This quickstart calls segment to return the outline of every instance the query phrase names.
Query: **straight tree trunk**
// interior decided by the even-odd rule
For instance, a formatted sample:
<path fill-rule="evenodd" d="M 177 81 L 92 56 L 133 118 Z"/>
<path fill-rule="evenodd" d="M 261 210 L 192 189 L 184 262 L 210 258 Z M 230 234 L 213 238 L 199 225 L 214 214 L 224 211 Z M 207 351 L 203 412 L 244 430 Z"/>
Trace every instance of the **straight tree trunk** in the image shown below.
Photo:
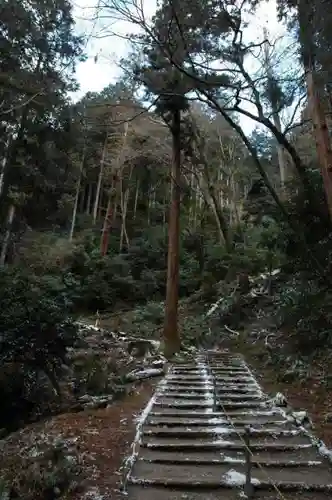
<path fill-rule="evenodd" d="M 82 178 L 81 180 L 81 189 L 79 197 L 79 213 L 84 213 L 85 202 L 86 194 L 86 186 L 82 185 Z M 82 176 L 83 178 L 83 175 Z"/>
<path fill-rule="evenodd" d="M 7 166 L 9 156 L 10 152 L 10 137 L 7 141 L 5 149 L 3 158 L 1 162 L 0 181 L 0 196 L 2 195 L 4 186 L 4 181 L 5 173 Z"/>
<path fill-rule="evenodd" d="M 280 183 L 283 197 L 287 197 L 286 196 L 285 186 L 288 179 L 289 181 L 289 175 L 287 169 L 287 163 L 286 152 L 283 146 L 278 142 L 277 145 L 277 151 L 279 168 L 280 178 Z M 279 113 L 277 108 L 277 104 L 273 95 L 269 95 L 269 99 L 272 110 L 272 116 L 273 122 L 277 130 L 282 134 L 282 128 Z M 271 59 L 268 42 L 266 42 L 264 46 L 264 59 L 265 69 L 268 81 L 272 82 L 273 78 L 273 74 L 271 66 Z M 264 30 L 264 38 L 268 41 L 268 33 L 265 27 Z"/>
<path fill-rule="evenodd" d="M 139 194 L 139 181 L 138 179 L 136 186 L 135 196 L 134 207 L 133 219 L 135 220 L 136 218 L 137 209 Z"/>
<path fill-rule="evenodd" d="M 3 241 L 2 246 L 0 257 L 0 265 L 2 268 L 5 264 L 11 234 L 12 228 L 13 223 L 15 215 L 15 205 L 11 204 L 8 209 L 7 222 L 6 229 Z"/>
<path fill-rule="evenodd" d="M 92 190 L 92 185 L 90 182 L 88 185 L 88 193 L 87 200 L 86 211 L 86 215 L 89 215 L 90 213 L 91 204 Z"/>
<path fill-rule="evenodd" d="M 108 203 L 103 226 L 101 242 L 101 256 L 105 256 L 107 253 L 108 249 L 109 235 L 111 223 L 112 209 L 112 200 L 111 196 L 109 196 Z"/>
<path fill-rule="evenodd" d="M 147 223 L 149 227 L 150 225 L 150 219 L 151 203 L 151 190 L 149 185 L 148 196 L 148 202 L 147 219 Z"/>
<path fill-rule="evenodd" d="M 332 154 L 329 133 L 325 116 L 320 103 L 319 89 L 315 77 L 316 68 L 315 59 L 316 46 L 313 28 L 315 17 L 314 8 L 310 0 L 299 0 L 297 5 L 298 9 L 298 19 L 300 30 L 300 42 L 303 62 L 306 78 L 307 91 L 309 107 L 312 119 L 316 142 L 316 146 L 324 187 L 325 194 L 328 208 L 330 221 L 332 221 Z"/>
<path fill-rule="evenodd" d="M 173 151 L 171 178 L 171 201 L 168 230 L 169 241 L 168 244 L 168 262 L 166 292 L 165 317 L 164 328 L 164 345 L 166 358 L 170 358 L 181 349 L 181 343 L 178 328 L 178 300 L 179 278 L 179 247 L 180 225 L 180 186 L 181 164 L 181 133 L 180 129 L 181 119 L 181 115 L 180 110 L 173 110 L 172 127 Z"/>
<path fill-rule="evenodd" d="M 77 215 L 77 211 L 79 198 L 81 184 L 82 178 L 83 169 L 85 156 L 85 152 L 84 150 L 81 163 L 79 175 L 77 181 L 75 198 L 73 210 L 72 217 L 71 227 L 69 235 L 69 241 L 72 241 L 74 233 Z"/>
<path fill-rule="evenodd" d="M 119 252 L 123 251 L 122 250 L 124 237 L 126 239 L 126 243 L 129 248 L 129 240 L 126 228 L 126 218 L 127 210 L 129 195 L 129 185 L 132 175 L 133 171 L 133 167 L 131 166 L 128 182 L 128 185 L 125 190 L 123 189 L 124 183 L 123 175 L 124 171 L 124 155 L 129 125 L 128 127 L 128 123 L 124 123 L 124 130 L 123 143 L 117 159 L 118 170 L 120 175 L 120 197 L 121 219 L 120 241 L 119 248 Z"/>
<path fill-rule="evenodd" d="M 93 223 L 95 226 L 97 219 L 99 203 L 101 188 L 102 181 L 103 179 L 104 169 L 106 150 L 108 139 L 108 132 L 106 132 L 106 137 L 104 142 L 101 161 L 97 184 L 95 200 L 93 212 Z"/>
<path fill-rule="evenodd" d="M 232 242 L 230 234 L 230 231 L 221 208 L 218 203 L 216 194 L 215 194 L 213 186 L 208 186 L 208 196 L 210 199 L 210 205 L 214 213 L 219 231 L 220 239 L 222 245 L 223 243 L 230 254 L 232 250 Z"/>
<path fill-rule="evenodd" d="M 133 166 L 131 166 L 130 174 L 128 180 L 128 185 L 123 193 L 123 185 L 122 176 L 121 179 L 121 187 L 120 191 L 121 197 L 121 210 L 122 220 L 120 238 L 120 252 L 122 251 L 123 245 L 123 241 L 125 238 L 126 242 L 128 248 L 129 246 L 129 239 L 126 227 L 126 219 L 128 207 L 130 188 L 129 183 L 130 183 L 133 171 Z"/>
<path fill-rule="evenodd" d="M 316 142 L 317 151 L 323 179 L 325 194 L 331 221 L 332 221 L 332 154 L 329 133 L 324 112 L 321 107 L 314 80 L 314 76 L 312 71 L 308 71 L 306 77 L 308 95 Z"/>

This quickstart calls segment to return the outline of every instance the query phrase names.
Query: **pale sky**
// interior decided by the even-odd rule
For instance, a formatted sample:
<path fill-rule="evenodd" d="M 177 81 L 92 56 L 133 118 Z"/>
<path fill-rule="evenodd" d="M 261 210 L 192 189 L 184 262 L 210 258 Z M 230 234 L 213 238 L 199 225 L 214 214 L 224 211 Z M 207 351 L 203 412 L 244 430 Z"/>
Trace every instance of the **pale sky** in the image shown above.
<path fill-rule="evenodd" d="M 95 13 L 94 9 L 98 0 L 72 0 L 74 7 L 74 15 L 77 25 L 77 31 L 89 35 L 86 50 L 88 57 L 87 61 L 79 64 L 77 70 L 77 76 L 80 86 L 80 90 L 72 96 L 76 100 L 89 91 L 100 91 L 110 83 L 114 83 L 121 74 L 121 69 L 116 62 L 126 55 L 128 50 L 128 42 L 120 37 L 110 34 L 101 38 L 97 36 L 109 26 L 109 30 L 124 35 L 135 31 L 135 27 L 118 21 L 116 24 L 112 24 L 112 20 L 103 21 L 103 27 L 100 21 L 95 23 L 91 21 Z M 270 40 L 285 35 L 285 28 L 277 22 L 276 0 L 271 0 L 267 2 L 262 2 L 255 17 L 251 19 L 250 26 L 247 31 L 247 35 L 253 40 L 262 40 L 264 26 L 268 29 Z M 153 15 L 157 0 L 140 0 L 147 17 Z M 251 120 L 245 118 L 243 126 L 253 128 Z M 95 56 L 99 56 L 96 63 Z"/>

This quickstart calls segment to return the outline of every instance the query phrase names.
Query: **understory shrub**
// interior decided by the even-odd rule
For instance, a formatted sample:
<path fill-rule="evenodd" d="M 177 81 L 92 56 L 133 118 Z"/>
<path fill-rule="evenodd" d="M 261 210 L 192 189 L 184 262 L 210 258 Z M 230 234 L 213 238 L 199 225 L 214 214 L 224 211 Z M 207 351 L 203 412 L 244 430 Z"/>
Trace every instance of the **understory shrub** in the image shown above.
<path fill-rule="evenodd" d="M 41 378 L 46 378 L 57 393 L 59 393 L 58 377 L 66 360 L 67 347 L 72 346 L 76 337 L 76 329 L 70 317 L 72 304 L 68 297 L 67 285 L 61 277 L 49 276 L 38 277 L 27 270 L 16 267 L 10 267 L 0 270 L 0 333 L 0 397 L 2 404 L 2 414 L 0 425 L 5 426 L 15 415 L 23 420 L 38 406 L 39 398 L 43 399 L 43 392 L 39 390 Z M 21 413 L 16 414 L 18 404 Z"/>
<path fill-rule="evenodd" d="M 297 273 L 287 284 L 282 290 L 277 298 L 278 309 L 277 316 L 278 325 L 287 331 L 288 340 L 293 349 L 298 351 L 302 354 L 307 355 L 317 350 L 327 348 L 332 345 L 332 292 L 325 284 L 314 278 L 306 273 Z"/>

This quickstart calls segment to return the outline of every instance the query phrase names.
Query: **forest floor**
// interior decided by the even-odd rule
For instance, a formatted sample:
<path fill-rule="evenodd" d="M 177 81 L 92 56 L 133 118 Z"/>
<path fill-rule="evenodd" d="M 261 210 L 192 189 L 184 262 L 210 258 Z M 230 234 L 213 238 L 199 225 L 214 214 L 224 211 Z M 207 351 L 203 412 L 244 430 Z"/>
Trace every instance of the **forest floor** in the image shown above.
<path fill-rule="evenodd" d="M 279 365 L 275 365 L 265 362 L 267 357 L 267 350 L 263 341 L 259 341 L 255 343 L 248 342 L 245 332 L 237 338 L 230 342 L 226 342 L 227 347 L 244 355 L 247 363 L 253 370 L 264 391 L 268 394 L 274 395 L 279 392 L 285 395 L 290 406 L 296 411 L 307 411 L 310 418 L 313 424 L 313 431 L 316 437 L 323 440 L 327 447 L 332 448 L 332 394 L 331 390 L 332 358 L 331 353 L 317 354 L 310 362 L 310 370 L 307 371 L 304 378 L 293 376 L 291 380 L 284 380 L 283 373 L 284 368 Z M 281 345 L 285 342 L 281 334 L 279 341 Z M 220 343 L 225 346 L 225 343 Z"/>
<path fill-rule="evenodd" d="M 60 497 L 64 500 L 100 500 L 108 498 L 116 500 L 124 497 L 118 490 L 121 479 L 120 469 L 124 457 L 128 455 L 136 430 L 136 418 L 152 395 L 157 379 L 140 384 L 134 393 L 115 403 L 109 409 L 103 409 L 63 414 L 26 427 L 6 438 L 1 444 L 1 456 L 0 461 L 1 475 L 14 476 L 13 483 L 18 485 L 18 491 L 23 492 L 18 483 L 27 481 L 32 468 L 28 466 L 29 459 L 36 457 L 45 444 L 51 448 L 56 441 L 65 444 L 68 451 L 73 447 L 78 455 L 79 468 L 73 474 L 71 481 L 72 485 L 66 494 Z M 19 498 L 46 498 L 41 490 L 44 486 L 32 483 L 30 490 L 26 487 L 24 496 Z"/>
<path fill-rule="evenodd" d="M 246 360 L 253 367 L 259 381 L 266 393 L 273 394 L 280 392 L 286 396 L 291 407 L 296 411 L 306 410 L 311 418 L 314 427 L 313 430 L 316 437 L 322 439 L 328 448 L 332 448 L 332 393 L 326 384 L 326 381 L 321 379 L 321 371 L 322 363 L 326 362 L 325 367 L 331 366 L 329 360 L 321 360 L 313 367 L 311 375 L 305 380 L 297 380 L 290 382 L 277 381 L 277 369 L 272 367 L 266 367 L 262 369 L 259 361 L 254 356 L 247 353 Z"/>
<path fill-rule="evenodd" d="M 103 500 L 107 498 L 117 500 L 124 497 L 119 490 L 121 479 L 121 465 L 124 459 L 129 453 L 136 429 L 136 418 L 144 408 L 160 378 L 155 378 L 136 385 L 134 391 L 103 409 L 86 409 L 78 413 L 65 413 L 25 427 L 0 441 L 0 460 L 1 476 L 8 478 L 13 477 L 13 484 L 17 484 L 17 490 L 22 491 L 19 481 L 25 482 L 29 486 L 28 478 L 33 466 L 34 474 L 36 457 L 41 455 L 40 450 L 45 444 L 51 448 L 60 440 L 67 450 L 73 449 L 77 457 L 77 467 L 72 472 L 72 488 L 59 498 L 66 500 Z M 266 353 L 265 339 L 250 343 L 245 332 L 231 341 L 216 342 L 222 348 L 227 348 L 234 352 L 241 352 L 252 369 L 265 392 L 272 395 L 281 392 L 287 397 L 289 405 L 296 411 L 303 410 L 307 411 L 314 425 L 313 433 L 325 443 L 328 447 L 332 447 L 332 394 L 328 383 L 332 368 L 329 354 L 315 358 L 310 365 L 310 373 L 306 374 L 305 379 L 295 378 L 291 381 L 283 381 L 278 367 L 265 363 Z M 38 486 L 35 481 L 26 495 L 20 497 L 29 500 L 46 499 L 41 494 L 42 485 Z M 103 321 L 101 326 L 114 330 L 116 318 L 112 317 Z M 38 465 L 39 469 L 40 483 L 45 482 L 45 471 L 42 465 Z M 135 334 L 135 327 L 125 330 Z M 127 315 L 127 329 L 130 322 Z M 130 319 L 134 315 L 130 311 Z M 53 478 L 48 480 L 52 484 Z"/>

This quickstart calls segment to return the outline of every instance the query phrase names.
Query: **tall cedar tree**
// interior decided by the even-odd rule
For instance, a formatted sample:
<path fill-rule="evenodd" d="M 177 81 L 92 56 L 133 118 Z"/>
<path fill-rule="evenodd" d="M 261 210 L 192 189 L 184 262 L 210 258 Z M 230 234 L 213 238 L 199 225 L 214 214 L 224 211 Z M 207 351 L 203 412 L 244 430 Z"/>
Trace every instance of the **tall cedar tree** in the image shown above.
<path fill-rule="evenodd" d="M 173 155 L 171 181 L 172 194 L 169 221 L 169 242 L 165 321 L 164 328 L 165 350 L 166 355 L 170 357 L 180 349 L 180 338 L 178 330 L 178 303 L 180 212 L 180 193 L 181 133 L 181 112 L 187 108 L 188 98 L 192 92 L 202 86 L 209 87 L 211 83 L 208 74 L 193 63 L 193 58 L 200 54 L 203 42 L 205 50 L 209 44 L 209 36 L 201 37 L 205 30 L 204 26 L 208 26 L 207 35 L 214 30 L 220 30 L 220 25 L 224 20 L 221 11 L 216 15 L 215 2 L 208 3 L 198 0 L 189 3 L 176 0 L 165 0 L 159 7 L 153 20 L 153 26 L 150 32 L 143 36 L 144 54 L 145 61 L 140 67 L 136 67 L 136 74 L 139 80 L 144 82 L 149 96 L 156 96 L 156 110 L 165 120 L 169 125 L 173 139 Z M 226 80 L 219 77 L 218 85 Z M 202 30 L 197 30 L 197 25 L 202 26 Z M 217 82 L 215 76 L 213 85 Z"/>
<path fill-rule="evenodd" d="M 332 68 L 332 36 L 330 27 L 332 19 L 332 13 L 331 9 L 326 8 L 327 4 L 324 0 L 277 0 L 281 16 L 288 16 L 291 25 L 295 25 L 300 46 L 301 61 L 304 67 L 308 98 L 308 104 L 315 133 L 317 152 L 324 185 L 325 194 L 330 216 L 330 222 L 332 222 L 332 153 L 326 116 L 324 108 L 331 112 Z"/>

